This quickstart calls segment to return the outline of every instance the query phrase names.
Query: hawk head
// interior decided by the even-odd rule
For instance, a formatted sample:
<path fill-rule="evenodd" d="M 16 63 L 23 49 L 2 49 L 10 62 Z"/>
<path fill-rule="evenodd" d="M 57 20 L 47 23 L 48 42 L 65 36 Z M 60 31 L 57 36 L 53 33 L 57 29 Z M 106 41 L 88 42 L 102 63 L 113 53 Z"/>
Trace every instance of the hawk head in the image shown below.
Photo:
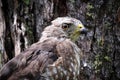
<path fill-rule="evenodd" d="M 80 20 L 74 19 L 76 18 L 66 17 L 60 17 L 56 18 L 55 20 L 53 20 L 51 25 L 45 28 L 42 34 L 45 38 L 45 36 L 48 37 L 59 37 L 57 38 L 65 37 L 70 38 L 72 41 L 76 41 L 79 37 L 80 34 L 86 34 L 87 30 L 83 25 Z"/>

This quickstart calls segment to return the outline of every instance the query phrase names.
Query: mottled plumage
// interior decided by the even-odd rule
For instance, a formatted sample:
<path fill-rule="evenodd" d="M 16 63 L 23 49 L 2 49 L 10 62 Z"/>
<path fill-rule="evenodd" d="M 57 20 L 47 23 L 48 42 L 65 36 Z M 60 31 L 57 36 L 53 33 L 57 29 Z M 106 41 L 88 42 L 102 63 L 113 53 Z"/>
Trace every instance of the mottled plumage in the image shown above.
<path fill-rule="evenodd" d="M 3 66 L 0 73 L 0 80 L 79 80 L 80 66 L 80 56 L 81 52 L 77 45 L 74 42 L 79 36 L 82 31 L 82 33 L 86 32 L 86 31 L 82 24 L 79 20 L 73 18 L 67 17 L 60 17 L 56 19 L 55 19 L 50 26 L 47 26 L 42 33 L 42 36 L 38 42 L 32 45 L 22 53 L 15 57 Z"/>

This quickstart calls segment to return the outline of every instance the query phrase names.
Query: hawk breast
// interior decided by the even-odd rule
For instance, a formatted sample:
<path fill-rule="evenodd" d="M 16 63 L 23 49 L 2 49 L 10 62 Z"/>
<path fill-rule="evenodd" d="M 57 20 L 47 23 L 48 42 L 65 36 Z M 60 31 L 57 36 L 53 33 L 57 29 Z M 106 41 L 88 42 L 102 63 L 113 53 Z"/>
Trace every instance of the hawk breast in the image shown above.
<path fill-rule="evenodd" d="M 41 75 L 45 76 L 48 80 L 50 79 L 55 80 L 71 80 L 69 79 L 73 80 L 78 78 L 79 77 L 78 74 L 79 76 L 80 66 L 80 49 L 72 42 L 68 39 L 66 39 L 62 41 L 57 41 L 56 48 L 57 52 L 56 54 L 60 56 L 53 62 L 53 64 L 46 65 L 48 66 L 46 67 L 44 73 Z"/>

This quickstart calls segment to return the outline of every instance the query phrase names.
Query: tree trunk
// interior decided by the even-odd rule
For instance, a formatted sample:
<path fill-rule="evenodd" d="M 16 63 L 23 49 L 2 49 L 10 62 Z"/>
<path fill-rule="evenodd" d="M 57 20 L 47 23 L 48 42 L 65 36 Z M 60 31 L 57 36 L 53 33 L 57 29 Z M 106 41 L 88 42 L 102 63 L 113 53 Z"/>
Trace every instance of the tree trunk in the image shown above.
<path fill-rule="evenodd" d="M 25 35 L 25 30 L 26 32 L 25 26 L 23 22 L 23 19 L 21 18 L 25 18 L 21 15 L 25 14 L 21 12 L 24 10 L 23 5 L 20 4 L 22 4 L 21 1 L 15 0 L 10 0 L 12 1 L 6 0 L 7 1 L 3 0 L 2 1 L 3 6 L 2 6 L 4 14 L 5 19 L 6 27 L 4 35 L 5 35 L 4 40 L 6 42 L 4 42 L 6 54 L 7 54 L 7 59 L 4 61 L 7 61 L 11 59 L 15 56 L 19 54 L 21 51 L 27 47 L 27 39 Z"/>
<path fill-rule="evenodd" d="M 5 26 L 5 21 L 2 9 L 2 5 L 1 0 L 0 1 L 0 68 L 1 68 L 4 61 L 5 58 L 6 60 L 6 55 L 5 57 L 6 53 L 4 46 L 5 48 L 4 44 L 5 32 L 6 27 Z"/>

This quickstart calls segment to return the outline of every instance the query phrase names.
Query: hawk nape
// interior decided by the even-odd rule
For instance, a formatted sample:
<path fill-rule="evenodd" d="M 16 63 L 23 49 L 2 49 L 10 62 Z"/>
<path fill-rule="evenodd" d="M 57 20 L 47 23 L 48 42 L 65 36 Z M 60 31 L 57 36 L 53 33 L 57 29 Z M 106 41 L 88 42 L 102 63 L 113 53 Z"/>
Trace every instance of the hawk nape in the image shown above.
<path fill-rule="evenodd" d="M 81 52 L 77 45 L 74 42 L 76 41 L 80 34 L 85 33 L 86 33 L 87 30 L 86 30 L 81 22 L 81 21 L 78 20 L 74 18 L 68 17 L 60 17 L 54 20 L 53 20 L 51 25 L 46 27 L 42 33 L 42 36 L 38 42 L 30 46 L 30 47 L 20 54 L 12 59 L 7 63 L 3 66 L 0 72 L 0 80 L 78 80 L 78 79 L 80 72 L 80 56 Z"/>

